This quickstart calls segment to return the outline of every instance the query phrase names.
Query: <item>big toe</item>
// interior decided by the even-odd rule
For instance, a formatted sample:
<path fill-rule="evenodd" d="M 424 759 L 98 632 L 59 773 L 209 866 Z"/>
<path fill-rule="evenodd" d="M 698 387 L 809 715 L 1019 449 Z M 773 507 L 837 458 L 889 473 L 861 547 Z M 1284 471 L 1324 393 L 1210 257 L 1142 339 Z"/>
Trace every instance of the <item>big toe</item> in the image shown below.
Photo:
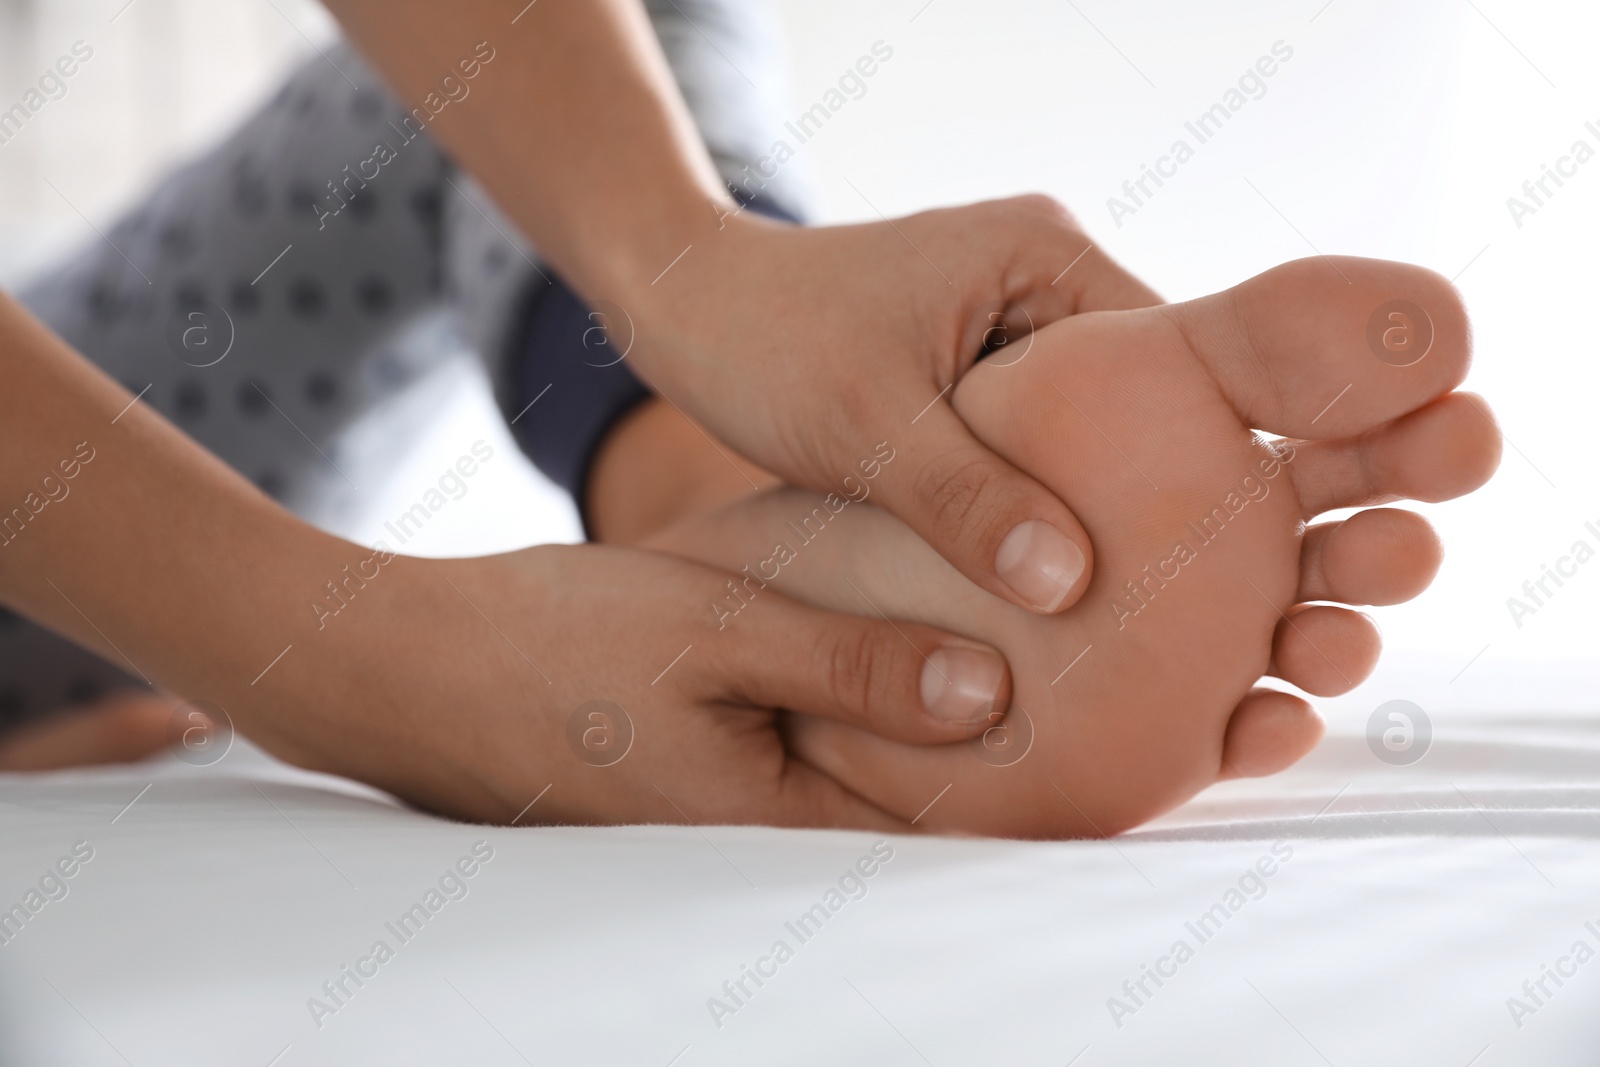
<path fill-rule="evenodd" d="M 1286 263 L 1218 294 L 1164 307 L 1243 421 L 1251 428 L 1302 438 L 1340 438 L 1362 433 L 1418 407 L 1452 389 L 1464 379 L 1470 360 L 1471 340 L 1467 315 L 1455 288 L 1440 275 L 1415 265 L 1351 257 L 1319 257 Z"/>

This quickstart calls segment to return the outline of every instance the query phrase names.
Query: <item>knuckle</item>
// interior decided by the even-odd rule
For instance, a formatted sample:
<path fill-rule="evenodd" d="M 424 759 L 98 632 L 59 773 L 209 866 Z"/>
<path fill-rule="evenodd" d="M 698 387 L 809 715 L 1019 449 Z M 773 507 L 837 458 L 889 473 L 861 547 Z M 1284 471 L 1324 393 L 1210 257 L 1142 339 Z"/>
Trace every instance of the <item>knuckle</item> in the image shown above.
<path fill-rule="evenodd" d="M 870 718 L 879 701 L 886 669 L 881 656 L 881 643 L 875 629 L 868 625 L 851 626 L 846 632 L 830 636 L 826 653 L 829 691 L 839 707 L 862 718 Z"/>
<path fill-rule="evenodd" d="M 991 472 L 990 465 L 977 456 L 964 456 L 942 463 L 931 464 L 919 475 L 915 487 L 915 495 L 936 529 L 953 532 L 964 540 L 971 534 L 992 525 L 989 509 L 985 505 Z"/>
<path fill-rule="evenodd" d="M 1062 202 L 1047 194 L 1034 192 L 1020 195 L 1012 199 L 1017 208 L 1031 221 L 1040 221 L 1074 232 L 1081 232 L 1082 227 L 1075 215 Z"/>

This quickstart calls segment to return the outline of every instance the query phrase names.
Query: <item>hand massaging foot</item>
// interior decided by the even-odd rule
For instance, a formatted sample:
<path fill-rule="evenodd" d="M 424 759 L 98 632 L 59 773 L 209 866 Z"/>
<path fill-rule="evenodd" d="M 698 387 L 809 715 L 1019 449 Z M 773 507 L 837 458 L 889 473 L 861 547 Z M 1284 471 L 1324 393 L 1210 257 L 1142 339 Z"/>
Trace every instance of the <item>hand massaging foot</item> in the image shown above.
<path fill-rule="evenodd" d="M 730 627 L 761 605 L 761 583 L 826 608 L 925 622 L 990 642 L 1009 656 L 1015 690 L 1010 712 L 981 741 L 929 749 L 896 744 L 842 724 L 793 715 L 787 737 L 801 756 L 874 803 L 925 829 L 1042 837 L 1111 835 L 1166 811 L 1221 778 L 1275 773 L 1305 755 L 1321 737 L 1322 721 L 1301 697 L 1256 686 L 1268 674 L 1319 696 L 1346 692 L 1368 676 L 1380 649 L 1377 630 L 1364 614 L 1322 603 L 1395 604 L 1420 594 L 1436 573 L 1442 550 L 1428 523 L 1410 512 L 1379 508 L 1307 528 L 1305 522 L 1324 511 L 1400 499 L 1445 500 L 1479 487 L 1499 463 L 1500 437 L 1479 399 L 1450 391 L 1466 374 L 1471 345 L 1465 311 L 1450 284 L 1419 267 L 1339 257 L 1290 262 L 1225 292 L 1183 304 L 1077 315 L 1037 331 L 1025 357 L 977 365 L 954 389 L 953 404 L 978 437 L 1049 486 L 1083 519 L 1095 546 L 1093 583 L 1079 604 L 1054 618 L 1027 614 L 972 586 L 897 520 L 872 506 L 787 488 L 758 492 L 717 510 L 688 517 L 645 542 L 734 572 L 750 566 L 720 609 Z"/>

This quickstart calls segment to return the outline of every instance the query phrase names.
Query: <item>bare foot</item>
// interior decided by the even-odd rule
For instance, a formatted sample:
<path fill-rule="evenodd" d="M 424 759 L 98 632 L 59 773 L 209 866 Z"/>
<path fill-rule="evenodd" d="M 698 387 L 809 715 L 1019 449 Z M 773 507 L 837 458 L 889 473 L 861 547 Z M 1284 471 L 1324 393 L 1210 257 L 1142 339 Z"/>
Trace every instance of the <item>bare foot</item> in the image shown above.
<path fill-rule="evenodd" d="M 1419 267 L 1340 257 L 1288 263 L 1224 293 L 1183 304 L 1077 315 L 1040 330 L 1025 358 L 974 368 L 953 392 L 954 405 L 979 438 L 1054 489 L 1086 524 L 1096 549 L 1093 583 L 1080 603 L 1057 617 L 1037 617 L 1010 606 L 971 585 L 894 518 L 872 507 L 791 489 L 769 490 L 675 525 L 646 543 L 755 577 L 730 594 L 728 627 L 761 606 L 762 581 L 792 597 L 829 608 L 924 622 L 990 642 L 1007 654 L 1013 673 L 1013 709 L 984 742 L 932 748 L 899 745 L 837 723 L 793 716 L 788 734 L 801 756 L 874 803 L 924 828 L 1026 836 L 1092 836 L 1122 831 L 1169 809 L 1222 777 L 1274 773 L 1306 754 L 1321 736 L 1322 722 L 1305 699 L 1256 686 L 1268 674 L 1319 696 L 1346 692 L 1368 676 L 1380 651 L 1377 631 L 1366 615 L 1323 603 L 1394 604 L 1414 597 L 1430 583 L 1442 555 L 1426 521 L 1408 512 L 1380 508 L 1307 529 L 1304 522 L 1325 511 L 1405 498 L 1438 502 L 1484 483 L 1499 463 L 1500 440 L 1481 400 L 1449 392 L 1465 377 L 1471 346 L 1465 312 L 1449 283 Z M 1254 428 L 1292 439 L 1269 445 Z M 959 686 L 957 665 L 945 664 L 948 685 Z"/>
<path fill-rule="evenodd" d="M 142 761 L 168 745 L 167 732 L 177 700 L 168 696 L 134 690 L 110 693 L 87 705 L 68 709 L 29 724 L 0 739 L 0 771 L 42 771 L 81 766 Z"/>

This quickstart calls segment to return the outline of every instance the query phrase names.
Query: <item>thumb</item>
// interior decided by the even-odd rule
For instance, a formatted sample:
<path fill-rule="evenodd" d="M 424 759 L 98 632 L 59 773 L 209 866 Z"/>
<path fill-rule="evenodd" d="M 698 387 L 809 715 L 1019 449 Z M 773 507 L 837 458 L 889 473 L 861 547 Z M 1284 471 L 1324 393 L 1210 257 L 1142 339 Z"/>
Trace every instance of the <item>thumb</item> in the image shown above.
<path fill-rule="evenodd" d="M 894 467 L 885 471 L 897 476 L 880 480 L 877 502 L 914 529 L 934 549 L 976 585 L 1035 614 L 1053 614 L 1076 602 L 1089 583 L 1092 556 L 1091 539 L 1071 511 L 1049 490 L 980 443 L 943 398 L 919 415 Z"/>
<path fill-rule="evenodd" d="M 892 621 L 882 616 L 862 592 L 860 609 L 874 618 L 828 612 L 773 595 L 729 625 L 739 638 L 726 647 L 719 669 L 727 699 L 761 707 L 780 708 L 839 721 L 891 740 L 921 744 L 945 744 L 965 740 L 993 724 L 993 713 L 1009 708 L 1011 688 L 1008 664 L 999 652 L 988 646 L 923 625 Z"/>

